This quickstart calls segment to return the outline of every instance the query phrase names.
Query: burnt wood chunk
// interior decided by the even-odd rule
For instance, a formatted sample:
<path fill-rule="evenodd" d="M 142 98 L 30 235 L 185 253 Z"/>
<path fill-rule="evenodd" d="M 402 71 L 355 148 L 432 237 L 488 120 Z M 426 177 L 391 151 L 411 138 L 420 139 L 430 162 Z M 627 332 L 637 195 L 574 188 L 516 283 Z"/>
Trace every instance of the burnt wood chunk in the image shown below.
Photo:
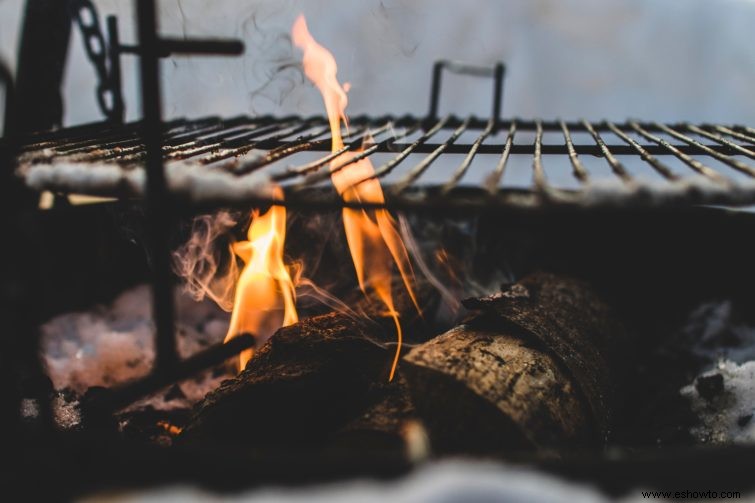
<path fill-rule="evenodd" d="M 227 442 L 236 445 L 287 445 L 320 444 L 348 429 L 355 432 L 367 429 L 385 431 L 395 428 L 407 412 L 408 403 L 398 388 L 386 385 L 393 352 L 373 342 L 380 329 L 378 324 L 358 321 L 342 315 L 332 313 L 302 320 L 298 323 L 281 329 L 265 344 L 236 378 L 226 381 L 199 404 L 181 436 L 183 442 Z M 370 409 L 374 410 L 374 417 L 369 414 Z"/>
<path fill-rule="evenodd" d="M 543 273 L 528 276 L 502 293 L 481 299 L 465 301 L 465 306 L 482 311 L 467 322 L 432 340 L 413 349 L 404 357 L 401 368 L 408 381 L 415 407 L 428 430 L 433 449 L 440 452 L 500 452 L 530 448 L 554 448 L 595 444 L 605 439 L 610 425 L 611 398 L 614 394 L 613 366 L 626 337 L 624 328 L 609 308 L 587 284 L 570 278 Z"/>

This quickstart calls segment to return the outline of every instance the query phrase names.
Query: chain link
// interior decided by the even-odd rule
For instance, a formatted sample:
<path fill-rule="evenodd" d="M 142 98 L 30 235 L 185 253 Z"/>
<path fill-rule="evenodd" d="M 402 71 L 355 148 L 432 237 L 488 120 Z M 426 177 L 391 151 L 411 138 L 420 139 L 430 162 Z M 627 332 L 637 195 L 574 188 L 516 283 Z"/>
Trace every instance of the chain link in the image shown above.
<path fill-rule="evenodd" d="M 108 67 L 107 46 L 100 25 L 97 11 L 91 0 L 71 0 L 70 8 L 72 16 L 81 32 L 86 53 L 95 70 L 98 80 L 96 88 L 96 99 L 102 113 L 110 120 L 117 120 L 114 103 L 115 93 L 119 91 L 114 89 Z"/>

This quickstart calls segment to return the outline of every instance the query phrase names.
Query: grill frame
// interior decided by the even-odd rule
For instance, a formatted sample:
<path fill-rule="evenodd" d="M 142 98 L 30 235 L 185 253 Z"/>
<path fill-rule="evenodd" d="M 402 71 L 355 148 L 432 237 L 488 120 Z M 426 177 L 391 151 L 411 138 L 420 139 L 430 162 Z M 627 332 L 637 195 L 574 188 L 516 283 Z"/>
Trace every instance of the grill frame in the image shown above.
<path fill-rule="evenodd" d="M 582 121 L 461 118 L 449 115 L 440 119 L 410 117 L 355 117 L 344 134 L 347 144 L 339 152 L 330 153 L 331 138 L 326 117 L 234 117 L 226 120 L 214 117 L 193 120 L 179 119 L 166 123 L 161 132 L 162 151 L 169 178 L 172 172 L 191 171 L 199 186 L 171 186 L 180 202 L 203 207 L 281 204 L 297 208 L 380 207 L 407 210 L 475 211 L 577 207 L 717 204 L 742 205 L 755 203 L 755 138 L 751 128 L 741 125 L 640 122 Z M 102 129 L 101 123 L 26 139 L 19 158 L 19 172 L 34 189 L 77 193 L 118 197 L 142 196 L 145 188 L 132 178 L 149 155 L 138 135 L 141 122 Z M 400 165 L 405 169 L 409 155 L 426 156 L 409 168 L 396 183 L 384 184 L 386 203 L 345 203 L 327 183 L 332 172 L 376 153 L 393 153 L 391 160 L 375 166 L 375 178 L 382 179 Z M 524 189 L 500 186 L 511 156 L 531 156 L 532 184 Z M 554 186 L 548 180 L 545 156 L 568 156 L 577 190 Z M 77 180 L 66 180 L 65 171 L 76 165 L 81 178 L 89 164 L 95 170 L 107 167 L 120 169 L 124 179 L 109 175 L 110 185 L 93 183 L 88 187 L 77 187 Z M 464 158 L 442 183 L 422 184 L 419 178 L 432 170 L 437 159 L 446 154 L 464 154 Z M 468 186 L 461 183 L 476 158 L 494 155 L 483 185 Z M 629 156 L 656 172 L 659 181 L 649 182 L 632 175 L 619 158 Z M 582 161 L 585 155 L 604 159 L 613 176 L 595 183 L 591 172 Z M 229 194 L 202 194 L 201 181 L 203 175 L 221 177 L 229 186 Z M 293 155 L 307 151 L 324 153 L 317 160 L 292 166 L 283 164 Z M 743 176 L 736 180 L 698 158 L 712 159 Z M 272 184 L 283 184 L 286 198 L 281 202 L 265 195 Z M 677 174 L 664 160 L 673 156 L 687 171 Z M 543 142 L 544 133 L 561 133 L 562 143 Z M 590 134 L 593 143 L 574 143 L 574 133 Z M 517 143 L 517 135 L 535 135 L 532 143 Z M 458 142 L 459 135 L 472 132 L 475 141 Z M 242 179 L 248 185 L 245 192 L 231 186 Z M 494 143 L 488 141 L 499 132 L 506 135 Z M 339 157 L 348 151 L 353 155 L 343 163 Z M 605 141 L 607 133 L 624 142 Z M 434 139 L 451 133 L 443 142 Z"/>

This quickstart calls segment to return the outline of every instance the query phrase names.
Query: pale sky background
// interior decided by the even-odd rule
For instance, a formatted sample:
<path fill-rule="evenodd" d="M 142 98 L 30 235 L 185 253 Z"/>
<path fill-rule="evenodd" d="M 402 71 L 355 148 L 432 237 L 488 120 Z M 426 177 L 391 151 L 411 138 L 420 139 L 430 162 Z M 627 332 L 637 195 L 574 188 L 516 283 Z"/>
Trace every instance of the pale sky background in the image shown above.
<path fill-rule="evenodd" d="M 292 51 L 288 34 L 297 13 L 304 12 L 314 37 L 336 54 L 340 79 L 351 83 L 349 114 L 425 113 L 428 106 L 431 68 L 434 59 L 451 58 L 482 64 L 502 60 L 509 66 L 504 97 L 504 116 L 556 118 L 684 120 L 755 124 L 755 0 L 737 0 L 391 0 L 329 1 L 322 0 L 163 0 L 159 3 L 162 32 L 169 35 L 228 36 L 243 38 L 248 50 L 242 58 L 183 58 L 164 62 L 165 117 L 270 113 L 322 114 L 320 95 L 293 70 L 275 71 L 279 67 L 299 61 L 298 51 Z M 94 73 L 83 53 L 80 34 L 74 30 L 65 84 L 65 124 L 70 125 L 102 119 L 94 100 Z M 473 78 L 451 77 L 446 79 L 441 111 L 487 115 L 490 105 L 490 82 Z M 0 0 L 0 56 L 14 67 L 23 0 Z M 132 42 L 134 35 L 132 2 L 125 0 L 94 0 L 102 17 L 115 12 L 121 19 L 123 41 Z M 134 58 L 124 56 L 125 92 L 129 119 L 138 118 Z"/>

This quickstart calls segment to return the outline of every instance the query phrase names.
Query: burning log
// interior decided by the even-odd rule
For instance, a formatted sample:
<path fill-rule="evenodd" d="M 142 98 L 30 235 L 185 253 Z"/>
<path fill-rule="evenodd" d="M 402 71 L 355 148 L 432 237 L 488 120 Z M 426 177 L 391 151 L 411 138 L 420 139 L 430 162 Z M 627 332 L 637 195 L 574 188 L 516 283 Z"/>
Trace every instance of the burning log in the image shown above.
<path fill-rule="evenodd" d="M 385 331 L 379 324 L 334 313 L 313 317 L 281 329 L 261 348 L 238 378 L 227 381 L 200 404 L 179 440 L 185 444 L 226 443 L 261 447 L 310 445 L 326 449 L 423 453 L 424 426 L 428 429 L 432 446 L 437 452 L 504 452 L 512 449 L 545 448 L 595 444 L 606 436 L 610 422 L 610 397 L 614 394 L 612 368 L 625 333 L 607 305 L 585 283 L 569 278 L 540 273 L 529 276 L 499 295 L 467 301 L 466 306 L 481 311 L 472 320 L 410 350 L 403 359 L 395 380 L 388 382 L 393 350 L 375 341 L 382 335 L 391 334 L 389 321 Z"/>
<path fill-rule="evenodd" d="M 258 352 L 239 376 L 224 383 L 200 403 L 181 436 L 181 442 L 190 444 L 227 442 L 234 445 L 264 446 L 269 445 L 322 445 L 329 440 L 342 444 L 378 444 L 370 439 L 392 437 L 394 446 L 401 444 L 403 422 L 414 414 L 406 390 L 399 379 L 387 384 L 393 351 L 373 341 L 381 331 L 380 325 L 369 321 L 360 321 L 340 314 L 333 313 L 304 319 L 297 323 L 280 329 Z"/>
<path fill-rule="evenodd" d="M 414 403 L 428 430 L 433 448 L 441 452 L 500 452 L 533 447 L 560 447 L 591 444 L 604 439 L 608 432 L 614 384 L 611 366 L 617 363 L 625 331 L 610 309 L 587 284 L 573 279 L 539 272 L 527 277 L 504 292 L 485 298 L 466 301 L 465 306 L 482 311 L 475 318 L 412 350 L 405 357 L 401 368 L 408 381 Z"/>

